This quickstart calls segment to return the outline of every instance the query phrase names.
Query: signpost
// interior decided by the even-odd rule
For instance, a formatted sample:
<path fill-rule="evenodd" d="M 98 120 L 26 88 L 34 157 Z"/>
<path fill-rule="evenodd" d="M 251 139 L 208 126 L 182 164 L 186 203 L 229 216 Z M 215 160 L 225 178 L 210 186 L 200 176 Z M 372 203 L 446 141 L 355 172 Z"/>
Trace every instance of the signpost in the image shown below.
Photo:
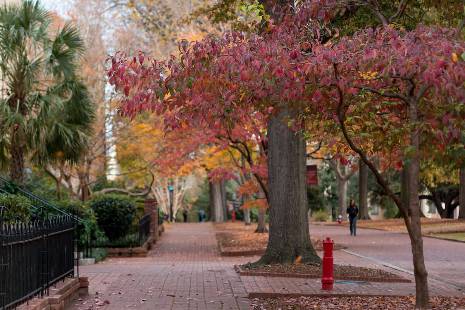
<path fill-rule="evenodd" d="M 168 185 L 169 196 L 170 204 L 170 212 L 169 216 L 170 222 L 173 222 L 173 193 L 174 189 L 172 185 Z"/>
<path fill-rule="evenodd" d="M 306 166 L 307 170 L 307 185 L 318 185 L 318 178 L 317 169 L 317 165 L 308 165 Z"/>

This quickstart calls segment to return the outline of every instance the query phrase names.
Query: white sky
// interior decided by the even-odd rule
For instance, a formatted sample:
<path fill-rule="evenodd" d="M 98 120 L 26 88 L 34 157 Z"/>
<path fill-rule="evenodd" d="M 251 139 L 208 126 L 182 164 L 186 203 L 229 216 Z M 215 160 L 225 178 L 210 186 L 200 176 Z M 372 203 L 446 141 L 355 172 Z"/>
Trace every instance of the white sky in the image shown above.
<path fill-rule="evenodd" d="M 41 3 L 48 9 L 56 11 L 62 14 L 66 13 L 67 9 L 68 8 L 70 4 L 70 0 L 42 0 Z"/>

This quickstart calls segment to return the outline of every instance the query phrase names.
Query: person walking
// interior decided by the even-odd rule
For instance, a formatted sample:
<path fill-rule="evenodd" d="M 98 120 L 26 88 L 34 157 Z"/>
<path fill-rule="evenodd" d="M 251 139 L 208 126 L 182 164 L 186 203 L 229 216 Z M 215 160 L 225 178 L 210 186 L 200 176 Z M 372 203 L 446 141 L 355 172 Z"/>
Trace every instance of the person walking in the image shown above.
<path fill-rule="evenodd" d="M 204 222 L 205 218 L 205 211 L 202 209 L 200 209 L 199 212 L 199 222 Z"/>
<path fill-rule="evenodd" d="M 350 232 L 351 236 L 356 236 L 356 226 L 359 209 L 358 208 L 355 204 L 355 200 L 351 199 L 349 205 L 349 206 L 347 209 L 347 213 L 349 217 L 350 227 Z"/>
<path fill-rule="evenodd" d="M 184 209 L 182 215 L 183 215 L 183 219 L 184 223 L 187 223 L 188 219 L 188 210 L 186 209 Z"/>

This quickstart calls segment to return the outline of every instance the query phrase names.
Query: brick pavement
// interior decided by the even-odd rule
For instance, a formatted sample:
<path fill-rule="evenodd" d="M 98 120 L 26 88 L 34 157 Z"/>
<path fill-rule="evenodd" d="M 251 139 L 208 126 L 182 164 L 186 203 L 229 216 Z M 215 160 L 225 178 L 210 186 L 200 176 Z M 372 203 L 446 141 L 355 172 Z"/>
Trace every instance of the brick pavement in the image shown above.
<path fill-rule="evenodd" d="M 223 258 L 218 255 L 216 241 L 212 225 L 208 223 L 201 224 L 175 224 L 167 229 L 160 242 L 156 244 L 149 257 L 143 258 L 112 258 L 95 265 L 81 267 L 81 275 L 88 276 L 90 281 L 89 296 L 80 300 L 75 300 L 70 309 L 76 310 L 93 309 L 158 309 L 162 310 L 193 309 L 235 309 L 248 309 L 249 305 L 245 289 L 238 275 L 233 269 L 233 265 L 242 261 L 234 258 Z"/>
<path fill-rule="evenodd" d="M 167 229 L 161 240 L 146 258 L 133 258 L 109 259 L 97 265 L 81 267 L 81 274 L 89 276 L 90 280 L 89 296 L 81 300 L 76 300 L 70 310 L 99 309 L 212 309 L 249 309 L 247 296 L 265 293 L 286 294 L 328 294 L 320 290 L 321 284 L 318 279 L 286 278 L 275 278 L 251 276 L 238 276 L 233 269 L 233 265 L 255 260 L 259 257 L 237 258 L 219 257 L 213 227 L 208 223 L 201 224 L 176 224 Z M 323 226 L 311 225 L 312 236 L 323 237 L 330 236 L 339 242 L 348 246 L 349 250 L 366 257 L 358 257 L 344 251 L 335 251 L 335 263 L 384 269 L 414 280 L 410 274 L 384 266 L 381 260 L 411 271 L 411 255 L 407 235 L 360 229 L 357 238 L 348 237 L 345 227 Z M 464 292 L 461 288 L 463 273 L 455 274 L 453 268 L 461 272 L 464 264 L 457 261 L 450 265 L 444 264 L 451 250 L 452 259 L 457 259 L 457 255 L 461 255 L 464 245 L 435 239 L 425 239 L 425 248 L 428 266 L 431 270 L 430 289 L 432 295 L 464 296 Z M 414 283 L 374 283 L 351 281 L 337 281 L 331 294 L 402 295 L 414 295 Z"/>

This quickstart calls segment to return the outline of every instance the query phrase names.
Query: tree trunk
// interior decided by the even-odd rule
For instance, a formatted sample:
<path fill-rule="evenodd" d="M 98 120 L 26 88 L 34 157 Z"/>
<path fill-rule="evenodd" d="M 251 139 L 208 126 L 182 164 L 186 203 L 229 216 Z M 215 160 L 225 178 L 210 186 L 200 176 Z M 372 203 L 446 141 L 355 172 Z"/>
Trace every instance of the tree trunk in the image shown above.
<path fill-rule="evenodd" d="M 258 233 L 267 233 L 268 231 L 266 224 L 266 209 L 264 208 L 258 208 L 258 224 L 257 228 L 255 232 Z M 263 200 L 265 199 L 265 196 L 263 191 L 261 189 L 258 194 L 258 199 Z"/>
<path fill-rule="evenodd" d="M 209 219 L 210 221 L 214 221 L 214 209 L 213 200 L 214 202 L 213 193 L 213 185 L 212 181 L 208 180 L 209 190 L 209 206 L 210 210 L 209 215 Z"/>
<path fill-rule="evenodd" d="M 10 148 L 10 154 L 11 158 L 10 163 L 10 178 L 14 183 L 19 184 L 23 184 L 24 180 L 24 172 L 25 166 L 24 153 L 24 149 L 22 145 L 17 131 L 13 132 L 12 142 Z"/>
<path fill-rule="evenodd" d="M 222 210 L 223 217 L 223 221 L 227 221 L 228 217 L 228 212 L 229 212 L 227 204 L 226 188 L 226 184 L 225 181 L 220 181 L 221 196 L 222 204 L 223 212 Z"/>
<path fill-rule="evenodd" d="M 223 200 L 221 186 L 221 182 L 217 181 L 212 181 L 211 184 L 211 203 L 210 201 L 211 209 L 211 219 L 215 222 L 223 222 L 224 220 L 224 213 Z"/>
<path fill-rule="evenodd" d="M 403 205 L 408 206 L 409 204 L 409 176 L 408 169 L 409 171 L 409 166 L 408 164 L 404 162 L 403 167 L 401 173 L 401 189 L 400 198 Z M 408 210 L 408 214 L 410 215 L 410 210 Z"/>
<path fill-rule="evenodd" d="M 78 172 L 79 184 L 80 187 L 81 201 L 85 202 L 86 201 L 90 198 L 90 192 L 88 184 L 88 180 L 86 174 L 81 172 Z"/>
<path fill-rule="evenodd" d="M 339 215 L 342 215 L 343 219 L 346 219 L 347 215 L 347 199 L 348 181 L 347 179 L 339 178 L 341 177 L 337 176 L 338 197 L 338 209 Z M 343 169 L 344 173 L 346 171 L 346 167 L 344 165 Z"/>
<path fill-rule="evenodd" d="M 258 208 L 258 222 L 257 229 L 254 231 L 257 233 L 267 233 L 268 231 L 267 227 L 266 226 L 266 209 L 264 208 Z"/>
<path fill-rule="evenodd" d="M 250 208 L 244 208 L 243 211 L 244 217 L 244 221 L 245 225 L 251 225 L 251 219 L 250 212 Z"/>
<path fill-rule="evenodd" d="M 460 207 L 459 212 L 459 219 L 465 219 L 465 167 L 461 167 L 460 170 L 460 175 L 459 194 L 459 203 Z"/>
<path fill-rule="evenodd" d="M 62 192 L 61 181 L 62 183 L 61 177 L 57 179 L 56 180 L 56 191 L 57 199 L 60 200 L 62 199 Z"/>
<path fill-rule="evenodd" d="M 419 130 L 418 128 L 414 128 L 411 133 L 410 141 L 411 145 L 415 152 L 412 157 L 408 166 L 408 197 L 410 216 L 411 231 L 409 235 L 411 240 L 413 258 L 414 272 L 416 287 L 416 309 L 427 309 L 429 305 L 428 276 L 424 260 L 423 239 L 422 239 L 420 210 L 419 191 L 420 158 L 419 157 L 420 143 Z M 417 102 L 411 102 L 409 106 L 409 114 L 410 122 L 416 126 L 418 119 Z"/>
<path fill-rule="evenodd" d="M 370 219 L 368 212 L 368 169 L 365 163 L 361 160 L 359 160 L 359 218 L 365 220 Z"/>
<path fill-rule="evenodd" d="M 291 130 L 287 125 L 290 115 L 289 111 L 285 110 L 278 115 L 271 118 L 268 124 L 268 155 L 269 213 L 269 239 L 266 251 L 257 264 L 282 263 L 292 263 L 298 258 L 305 262 L 321 262 L 310 241 L 307 208 L 306 177 L 306 156 L 305 143 L 302 133 Z"/>

